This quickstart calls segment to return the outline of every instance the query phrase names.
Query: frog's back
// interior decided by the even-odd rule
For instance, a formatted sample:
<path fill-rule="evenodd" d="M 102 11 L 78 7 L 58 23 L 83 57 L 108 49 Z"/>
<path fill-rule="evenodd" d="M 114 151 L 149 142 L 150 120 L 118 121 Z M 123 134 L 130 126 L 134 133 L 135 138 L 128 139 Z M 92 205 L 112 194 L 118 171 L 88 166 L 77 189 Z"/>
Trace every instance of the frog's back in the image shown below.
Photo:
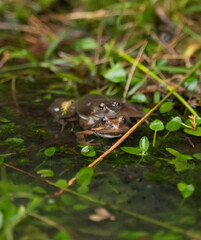
<path fill-rule="evenodd" d="M 53 103 L 52 103 L 48 109 L 48 110 L 53 116 L 56 121 L 59 121 L 61 119 L 70 118 L 74 116 L 76 114 L 75 110 L 75 106 L 73 103 L 66 112 L 65 114 L 62 110 L 62 104 L 66 102 L 66 99 L 62 98 L 57 98 L 59 99 L 55 99 Z"/>
<path fill-rule="evenodd" d="M 90 94 L 86 95 L 82 98 L 77 101 L 76 106 L 76 111 L 78 115 L 82 118 L 86 118 L 90 117 L 90 116 L 94 111 L 96 109 L 99 107 L 100 103 L 104 103 L 106 101 L 107 97 L 102 95 L 94 94 Z"/>

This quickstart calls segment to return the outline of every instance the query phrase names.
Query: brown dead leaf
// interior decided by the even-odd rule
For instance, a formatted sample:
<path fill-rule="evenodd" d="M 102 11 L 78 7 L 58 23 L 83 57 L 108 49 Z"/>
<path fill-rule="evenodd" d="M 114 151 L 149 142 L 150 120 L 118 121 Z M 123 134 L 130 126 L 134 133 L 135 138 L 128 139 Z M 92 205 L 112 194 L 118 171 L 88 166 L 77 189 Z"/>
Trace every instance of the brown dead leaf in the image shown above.
<path fill-rule="evenodd" d="M 100 222 L 104 220 L 109 219 L 111 221 L 112 221 L 116 220 L 115 216 L 110 213 L 104 208 L 96 208 L 95 210 L 95 214 L 91 214 L 89 217 L 90 220 L 96 222 Z"/>
<path fill-rule="evenodd" d="M 4 51 L 3 54 L 3 56 L 1 60 L 0 61 L 0 68 L 10 59 L 10 55 L 9 51 Z"/>

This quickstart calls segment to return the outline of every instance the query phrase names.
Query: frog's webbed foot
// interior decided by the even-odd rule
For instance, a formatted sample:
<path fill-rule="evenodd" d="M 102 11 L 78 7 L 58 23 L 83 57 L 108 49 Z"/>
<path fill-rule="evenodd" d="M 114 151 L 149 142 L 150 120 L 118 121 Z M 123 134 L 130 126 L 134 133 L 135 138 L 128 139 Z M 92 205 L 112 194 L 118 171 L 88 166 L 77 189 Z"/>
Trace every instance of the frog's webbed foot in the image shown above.
<path fill-rule="evenodd" d="M 86 131 L 77 132 L 76 135 L 76 139 L 79 144 L 88 145 L 100 145 L 96 143 L 93 143 L 94 139 L 88 141 L 88 139 L 87 141 L 85 137 L 86 135 L 90 135 L 95 134 L 90 130 L 84 130 Z"/>
<path fill-rule="evenodd" d="M 77 115 L 72 118 L 68 119 L 62 118 L 61 117 L 56 121 L 58 122 L 62 125 L 61 129 L 61 133 L 64 131 L 65 127 L 68 123 L 71 123 L 73 129 L 75 126 L 75 124 L 78 120 L 78 116 Z"/>

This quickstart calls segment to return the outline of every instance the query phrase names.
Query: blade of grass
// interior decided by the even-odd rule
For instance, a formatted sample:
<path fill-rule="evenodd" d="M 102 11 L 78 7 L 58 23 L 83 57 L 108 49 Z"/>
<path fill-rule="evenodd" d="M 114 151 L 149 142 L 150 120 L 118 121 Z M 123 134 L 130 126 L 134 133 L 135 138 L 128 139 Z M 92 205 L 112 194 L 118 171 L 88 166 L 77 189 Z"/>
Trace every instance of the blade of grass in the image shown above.
<path fill-rule="evenodd" d="M 64 40 L 69 33 L 69 31 L 67 30 L 63 32 L 50 44 L 50 45 L 46 52 L 45 51 L 45 55 L 44 57 L 45 61 L 49 60 L 50 57 L 58 46 L 62 40 Z"/>

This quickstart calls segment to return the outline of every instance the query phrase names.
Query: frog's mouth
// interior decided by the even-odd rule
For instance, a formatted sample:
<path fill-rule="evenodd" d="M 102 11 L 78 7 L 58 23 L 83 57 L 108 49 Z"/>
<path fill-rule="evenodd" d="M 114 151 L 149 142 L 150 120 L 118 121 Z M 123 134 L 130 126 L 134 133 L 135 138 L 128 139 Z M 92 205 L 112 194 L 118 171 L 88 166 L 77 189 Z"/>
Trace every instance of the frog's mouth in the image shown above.
<path fill-rule="evenodd" d="M 123 133 L 117 133 L 119 134 L 115 133 L 117 134 L 113 133 L 112 134 L 110 133 L 106 134 L 108 133 L 100 133 L 98 132 L 96 133 L 99 137 L 100 136 L 104 138 L 114 138 L 122 136 Z"/>
<path fill-rule="evenodd" d="M 125 128 L 124 130 L 118 129 L 103 129 L 100 127 L 98 128 L 92 128 L 92 131 L 96 133 L 95 134 L 104 138 L 114 138 L 122 136 L 129 128 Z"/>

